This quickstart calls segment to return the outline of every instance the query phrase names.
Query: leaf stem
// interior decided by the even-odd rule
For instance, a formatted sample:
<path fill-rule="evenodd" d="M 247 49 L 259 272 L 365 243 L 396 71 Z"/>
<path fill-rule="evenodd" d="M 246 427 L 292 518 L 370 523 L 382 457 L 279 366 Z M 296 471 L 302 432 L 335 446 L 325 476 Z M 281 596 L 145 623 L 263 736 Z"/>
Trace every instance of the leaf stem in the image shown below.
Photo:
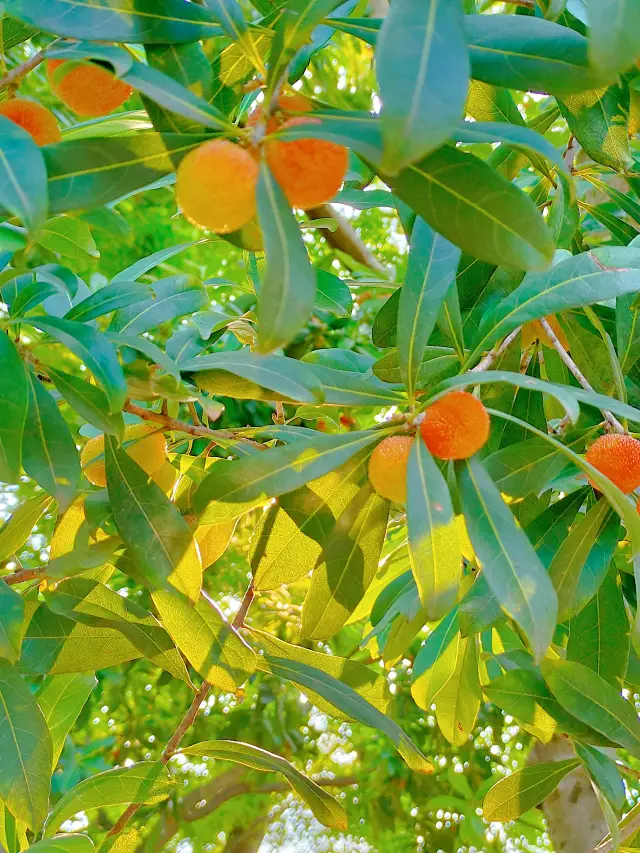
<path fill-rule="evenodd" d="M 493 349 L 475 366 L 468 372 L 482 372 L 489 369 L 498 358 L 502 355 L 515 339 L 522 328 L 520 326 L 513 331 L 497 346 Z"/>

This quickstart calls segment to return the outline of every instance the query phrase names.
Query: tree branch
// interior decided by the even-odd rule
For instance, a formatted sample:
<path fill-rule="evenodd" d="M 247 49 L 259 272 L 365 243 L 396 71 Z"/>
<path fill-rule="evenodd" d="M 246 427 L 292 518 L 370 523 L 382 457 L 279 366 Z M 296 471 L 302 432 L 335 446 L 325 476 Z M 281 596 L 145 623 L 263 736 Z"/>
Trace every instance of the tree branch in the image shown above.
<path fill-rule="evenodd" d="M 323 235 L 327 243 L 333 248 L 346 253 L 359 263 L 365 266 L 386 278 L 389 274 L 389 270 L 374 256 L 348 221 L 330 204 L 324 204 L 310 209 L 306 212 L 311 219 L 317 219 L 334 218 L 338 223 L 338 229 L 334 232 L 323 229 Z"/>
<path fill-rule="evenodd" d="M 254 592 L 253 577 L 248 586 L 241 603 L 232 623 L 232 627 L 236 629 L 244 627 L 244 621 L 254 597 Z"/>
<path fill-rule="evenodd" d="M 502 355 L 515 339 L 522 328 L 519 327 L 513 331 L 498 345 L 493 349 L 475 366 L 468 372 L 481 372 L 489 369 L 498 358 Z"/>
<path fill-rule="evenodd" d="M 564 363 L 581 386 L 585 389 L 590 391 L 594 391 L 593 387 L 582 373 L 560 341 L 549 323 L 545 318 L 540 318 L 540 322 L 554 348 Z M 617 432 L 624 435 L 626 431 L 622 425 L 612 413 L 603 409 L 602 411 L 605 418 L 612 428 Z"/>
<path fill-rule="evenodd" d="M 0 91 L 10 87 L 17 87 L 21 79 L 32 70 L 42 63 L 46 58 L 46 52 L 52 47 L 58 44 L 62 39 L 56 38 L 46 47 L 36 53 L 23 63 L 9 71 L 0 81 Z"/>

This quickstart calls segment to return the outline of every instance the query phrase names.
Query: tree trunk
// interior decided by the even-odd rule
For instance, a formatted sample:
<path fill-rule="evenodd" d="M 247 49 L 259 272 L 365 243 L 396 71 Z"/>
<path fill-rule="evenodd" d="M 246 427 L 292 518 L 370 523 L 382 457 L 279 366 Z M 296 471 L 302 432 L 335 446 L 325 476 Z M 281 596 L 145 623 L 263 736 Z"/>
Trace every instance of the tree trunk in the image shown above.
<path fill-rule="evenodd" d="M 555 853 L 590 853 L 608 832 L 606 823 L 586 770 L 580 766 L 564 778 L 550 796 L 543 802 L 542 806 L 548 825 L 548 829 Z M 530 753 L 530 763 L 557 761 L 576 757 L 568 740 L 556 734 L 547 745 L 537 742 Z"/>

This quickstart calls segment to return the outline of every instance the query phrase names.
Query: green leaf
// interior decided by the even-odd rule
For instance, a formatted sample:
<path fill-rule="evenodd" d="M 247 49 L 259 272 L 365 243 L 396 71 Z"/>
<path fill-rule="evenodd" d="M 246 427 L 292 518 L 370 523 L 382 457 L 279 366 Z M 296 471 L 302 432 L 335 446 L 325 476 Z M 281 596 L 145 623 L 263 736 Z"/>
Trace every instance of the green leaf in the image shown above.
<path fill-rule="evenodd" d="M 36 698 L 45 719 L 51 735 L 53 750 L 52 770 L 56 767 L 66 739 L 89 696 L 98 683 L 93 673 L 74 674 L 53 676 L 47 679 Z"/>
<path fill-rule="evenodd" d="M 206 376 L 196 377 L 197 384 L 207 389 L 215 392 L 217 387 L 224 387 L 225 374 L 232 374 L 269 392 L 268 400 L 278 399 L 293 400 L 297 402 L 318 403 L 323 401 L 323 392 L 321 384 L 313 368 L 298 360 L 279 355 L 261 355 L 246 349 L 229 352 L 218 352 L 202 355 L 183 361 L 180 365 L 180 371 L 200 373 L 206 370 Z"/>
<path fill-rule="evenodd" d="M 412 570 L 428 621 L 438 620 L 451 609 L 457 598 L 459 585 L 462 577 L 462 557 L 457 526 L 448 487 L 445 480 L 423 441 L 419 437 L 413 443 L 409 457 L 407 476 L 407 520 L 409 551 Z"/>
<path fill-rule="evenodd" d="M 629 112 L 629 90 L 626 84 L 570 96 L 557 101 L 571 132 L 588 155 L 595 161 L 615 170 L 624 172 L 632 166 L 633 160 L 630 152 L 628 122 Z"/>
<path fill-rule="evenodd" d="M 80 811 L 89 811 L 114 805 L 137 803 L 155 804 L 163 801 L 171 794 L 175 786 L 175 781 L 170 775 L 165 765 L 158 761 L 142 761 L 126 767 L 117 768 L 93 775 L 83 780 L 62 796 L 50 813 L 44 831 L 45 839 L 53 836 L 65 821 Z"/>
<path fill-rule="evenodd" d="M 517 498 L 523 498 L 543 491 L 567 466 L 566 458 L 545 440 L 534 438 L 504 447 L 484 459 L 485 468 L 502 494 Z"/>
<path fill-rule="evenodd" d="M 567 759 L 562 761 L 539 763 L 523 768 L 500 780 L 488 791 L 483 803 L 483 816 L 486 821 L 507 821 L 516 819 L 545 800 L 555 789 L 563 778 L 580 764 L 577 759 Z"/>
<path fill-rule="evenodd" d="M 78 452 L 68 427 L 51 395 L 33 373 L 29 370 L 27 379 L 29 391 L 29 404 L 22 445 L 24 471 L 41 486 L 45 491 L 57 500 L 61 512 L 73 501 L 80 478 L 80 462 Z"/>
<path fill-rule="evenodd" d="M 221 31 L 215 18 L 201 7 L 188 7 L 180 0 L 164 0 L 160 8 L 153 4 L 132 4 L 124 0 L 97 0 L 88 5 L 76 0 L 9 0 L 5 4 L 5 12 L 42 30 L 76 39 L 137 43 L 174 43 L 189 42 L 220 35 Z"/>
<path fill-rule="evenodd" d="M 290 584 L 300 580 L 316 566 L 326 540 L 335 526 L 337 520 L 358 492 L 364 471 L 364 460 L 355 457 L 344 466 L 287 494 L 281 496 L 278 503 L 268 509 L 257 522 L 253 535 L 250 553 L 250 562 L 254 577 L 254 585 L 257 590 L 276 589 L 283 584 Z"/>
<path fill-rule="evenodd" d="M 34 849 L 39 853 L 93 853 L 95 848 L 90 838 L 84 834 L 78 834 L 67 833 L 58 835 L 54 838 L 39 841 L 29 847 L 29 851 Z"/>
<path fill-rule="evenodd" d="M 258 298 L 258 331 L 260 351 L 266 353 L 288 343 L 306 321 L 313 307 L 316 297 L 316 274 L 311 264 L 294 216 L 283 192 L 264 162 L 261 166 L 257 192 L 257 203 L 258 215 L 263 235 L 267 266 Z"/>
<path fill-rule="evenodd" d="M 567 645 L 567 660 L 577 661 L 591 669 L 616 688 L 621 689 L 628 666 L 630 626 L 620 585 L 615 568 L 607 574 L 594 597 L 569 624 L 569 639 Z"/>
<path fill-rule="evenodd" d="M 116 310 L 128 307 L 149 298 L 149 286 L 132 281 L 114 281 L 74 305 L 67 313 L 64 319 L 85 323 Z"/>
<path fill-rule="evenodd" d="M 381 176 L 399 198 L 406 203 L 442 236 L 476 258 L 521 269 L 542 270 L 549 265 L 554 250 L 551 235 L 532 200 L 483 161 L 457 148 L 445 146 L 405 169 L 396 176 Z"/>
<path fill-rule="evenodd" d="M 393 174 L 442 145 L 449 138 L 454 127 L 463 116 L 469 81 L 469 60 L 465 35 L 462 3 L 457 0 L 429 0 L 416 7 L 412 0 L 397 0 L 385 19 L 378 38 L 376 53 L 376 73 L 383 107 L 382 112 L 384 146 L 383 169 Z"/>
<path fill-rule="evenodd" d="M 115 351 L 108 339 L 100 332 L 87 325 L 73 321 L 50 316 L 45 318 L 37 317 L 28 319 L 29 323 L 52 337 L 58 342 L 64 345 L 86 365 L 103 387 L 109 403 L 109 412 L 113 413 L 121 410 L 128 392 L 125 377 Z"/>
<path fill-rule="evenodd" d="M 426 711 L 430 709 L 431 704 L 453 673 L 458 655 L 458 647 L 462 639 L 459 632 L 458 610 L 454 608 L 438 625 L 428 636 L 415 658 L 411 682 L 411 694 L 418 707 Z"/>
<path fill-rule="evenodd" d="M 18 125 L 3 116 L 0 119 L 0 205 L 19 218 L 23 225 L 31 232 L 37 231 L 46 218 L 48 202 L 47 193 L 47 174 L 42 153 L 30 135 Z"/>
<path fill-rule="evenodd" d="M 620 217 L 613 214 L 603 205 L 591 205 L 583 201 L 579 201 L 579 209 L 586 212 L 607 229 L 611 234 L 611 238 L 610 244 L 625 246 L 629 244 L 638 234 L 637 228 L 620 218 Z"/>
<path fill-rule="evenodd" d="M 334 655 L 329 655 L 287 643 L 267 633 L 250 628 L 252 634 L 268 656 L 295 661 L 307 666 L 319 669 L 347 685 L 382 713 L 387 713 L 392 700 L 386 678 L 368 667 L 354 661 Z M 329 714 L 344 720 L 353 722 L 352 718 L 345 716 L 332 705 L 326 702 L 322 695 L 306 687 L 304 692 L 315 706 Z"/>
<path fill-rule="evenodd" d="M 451 676 L 437 693 L 436 702 L 436 719 L 442 733 L 452 746 L 462 746 L 467 743 L 475 725 L 480 707 L 482 696 L 478 675 L 477 642 L 475 636 L 461 638 L 457 647 L 457 655 L 454 668 Z"/>
<path fill-rule="evenodd" d="M 213 69 L 200 43 L 196 42 L 181 45 L 169 44 L 146 46 L 145 53 L 149 65 L 167 75 L 194 94 L 211 103 L 213 87 Z M 201 132 L 204 126 L 197 120 L 180 116 L 151 99 L 143 96 L 143 102 L 155 129 L 161 132 Z"/>
<path fill-rule="evenodd" d="M 557 551 L 549 567 L 549 575 L 556 591 L 558 598 L 559 617 L 561 621 L 577 613 L 586 602 L 584 599 L 578 602 L 574 601 L 582 573 L 589 555 L 606 523 L 612 514 L 609 503 L 602 497 L 573 527 Z M 591 568 L 586 568 L 586 573 L 590 572 Z"/>
<path fill-rule="evenodd" d="M 316 269 L 317 289 L 314 307 L 319 310 L 328 311 L 338 317 L 343 318 L 350 318 L 353 308 L 353 299 L 348 285 L 334 274 L 321 269 Z"/>
<path fill-rule="evenodd" d="M 48 495 L 39 495 L 18 506 L 0 529 L 0 562 L 3 562 L 16 553 L 27 541 L 31 532 L 44 512 L 51 506 L 52 500 Z"/>
<path fill-rule="evenodd" d="M 428 346 L 423 355 L 423 359 L 418 376 L 418 383 L 420 387 L 430 386 L 434 382 L 448 375 L 456 373 L 459 366 L 459 358 L 454 352 L 452 348 L 446 347 L 436 347 Z M 400 371 L 398 350 L 392 350 L 376 361 L 372 367 L 373 373 L 385 383 L 400 383 L 402 378 Z"/>
<path fill-rule="evenodd" d="M 110 331 L 127 334 L 139 334 L 149 330 L 167 321 L 176 319 L 187 314 L 191 314 L 208 306 L 209 302 L 204 288 L 198 279 L 190 275 L 175 275 L 155 282 L 147 287 L 148 296 L 143 300 L 119 310 L 112 320 Z"/>
<path fill-rule="evenodd" d="M 245 503 L 258 506 L 269 498 L 292 491 L 338 468 L 359 452 L 384 436 L 380 431 L 363 431 L 340 435 L 314 435 L 314 447 L 297 443 L 266 450 L 257 455 L 231 462 L 226 460 L 217 463 L 195 491 L 193 498 L 193 508 L 201 514 L 211 501 L 238 504 Z"/>
<path fill-rule="evenodd" d="M 33 615 L 25 633 L 20 661 L 27 671 L 36 674 L 61 674 L 93 671 L 115 665 L 141 657 L 140 651 L 117 630 L 107 627 L 94 627 L 81 624 L 54 613 L 44 604 L 40 604 Z"/>
<path fill-rule="evenodd" d="M 367 484 L 356 493 L 336 520 L 335 524 L 324 540 L 322 551 L 315 567 L 303 607 L 301 631 L 304 636 L 325 639 L 337 633 L 360 602 L 376 573 L 386 530 L 389 504 L 374 492 L 371 486 Z"/>
<path fill-rule="evenodd" d="M 244 641 L 237 632 L 224 618 L 214 603 L 208 598 L 201 598 L 193 605 L 181 597 L 168 592 L 154 591 L 152 597 L 166 630 L 189 662 L 200 675 L 221 690 L 227 692 L 236 692 L 256 668 L 256 657 L 253 651 Z"/>
<path fill-rule="evenodd" d="M 554 589 L 544 568 L 527 537 L 517 525 L 509 507 L 505 504 L 497 488 L 479 461 L 473 458 L 456 464 L 460 496 L 468 532 L 475 551 L 483 566 L 483 571 L 491 589 L 508 615 L 519 625 L 527 639 L 536 658 L 542 658 L 551 641 L 556 623 L 557 601 Z"/>
<path fill-rule="evenodd" d="M 633 219 L 640 222 L 640 204 L 631 193 L 625 194 L 610 184 L 601 180 L 595 175 L 586 173 L 581 177 L 598 190 L 608 196 L 617 206 L 621 210 L 626 213 Z"/>
<path fill-rule="evenodd" d="M 546 273 L 533 273 L 526 275 L 521 285 L 499 303 L 496 307 L 481 323 L 469 362 L 476 359 L 496 342 L 524 323 L 573 308 L 578 308 L 640 290 L 640 272 L 633 268 L 613 269 L 607 264 L 600 265 L 590 253 L 584 253 L 559 262 Z"/>
<path fill-rule="evenodd" d="M 611 806 L 618 812 L 622 811 L 626 803 L 625 787 L 616 764 L 610 757 L 594 747 L 575 741 L 573 745 L 578 756 L 587 770 L 597 788 L 601 791 Z"/>
<path fill-rule="evenodd" d="M 463 638 L 471 634 L 481 632 L 492 626 L 504 616 L 498 600 L 491 590 L 483 573 L 480 573 L 460 602 L 459 607 L 460 631 Z"/>
<path fill-rule="evenodd" d="M 105 436 L 105 457 L 108 492 L 117 529 L 129 551 L 137 570 L 151 588 L 166 589 L 169 585 L 180 591 L 193 601 L 197 599 L 201 588 L 202 570 L 200 558 L 189 526 L 176 507 L 157 484 L 119 447 L 111 436 Z"/>
<path fill-rule="evenodd" d="M 22 438 L 27 415 L 29 386 L 27 375 L 23 362 L 13 342 L 5 332 L 0 337 L 0 395 L 3 405 L 3 416 L 0 422 L 0 479 L 7 483 L 18 483 L 20 475 L 20 465 L 22 457 Z"/>
<path fill-rule="evenodd" d="M 11 813 L 36 833 L 40 830 L 48 811 L 52 756 L 51 739 L 43 716 L 28 686 L 10 663 L 0 660 L 0 752 L 3 758 L 2 771 L 0 775 L 0 796 Z"/>
<path fill-rule="evenodd" d="M 577 662 L 557 660 L 542 662 L 542 670 L 546 683 L 557 700 L 567 711 L 581 721 L 625 748 L 634 756 L 640 755 L 640 722 L 632 704 L 621 697 L 619 691 L 590 669 Z"/>
<path fill-rule="evenodd" d="M 111 413 L 108 399 L 102 389 L 71 374 L 55 370 L 48 366 L 47 372 L 56 389 L 71 407 L 90 423 L 101 431 L 121 437 L 125 428 L 121 412 Z"/>
<path fill-rule="evenodd" d="M 397 319 L 398 329 L 397 339 L 400 368 L 407 387 L 409 398 L 413 399 L 425 349 L 437 322 L 438 315 L 455 278 L 461 251 L 432 230 L 419 216 L 413 227 L 408 265 L 404 283 L 400 290 Z"/>
<path fill-rule="evenodd" d="M 269 656 L 263 656 L 270 672 L 320 694 L 325 700 L 356 721 L 384 733 L 394 744 L 410 768 L 416 772 L 429 773 L 433 771 L 433 767 L 402 729 L 398 725 L 363 698 L 350 687 L 327 673 L 302 663 Z M 262 667 L 263 661 L 259 658 L 257 666 Z"/>
<path fill-rule="evenodd" d="M 118 630 L 153 664 L 160 667 L 175 677 L 192 685 L 183 661 L 167 634 L 153 616 L 134 601 L 124 598 L 109 587 L 88 578 L 74 578 L 65 581 L 57 586 L 54 591 L 46 596 L 47 604 L 54 612 L 78 622 L 96 627 L 105 626 Z"/>
<path fill-rule="evenodd" d="M 111 280 L 111 285 L 117 284 L 122 287 L 126 287 L 137 281 L 146 273 L 189 248 L 209 242 L 207 238 L 202 240 L 189 242 L 166 247 L 140 259 L 131 265 L 118 272 Z M 139 285 L 140 290 L 144 293 L 148 294 L 148 286 L 144 285 Z"/>
<path fill-rule="evenodd" d="M 24 603 L 22 597 L 3 580 L 0 580 L 0 658 L 4 658 L 14 663 L 19 658 L 24 628 Z"/>
<path fill-rule="evenodd" d="M 46 221 L 38 233 L 38 243 L 46 249 L 57 254 L 75 261 L 84 261 L 87 255 L 96 259 L 100 256 L 88 224 L 82 220 L 66 215 L 62 215 Z"/>
<path fill-rule="evenodd" d="M 253 745 L 235 741 L 218 740 L 202 742 L 182 749 L 180 754 L 207 756 L 213 759 L 238 763 L 256 770 L 282 773 L 298 796 L 306 803 L 320 823 L 329 827 L 346 830 L 347 826 L 346 814 L 341 804 L 320 787 L 283 758 Z"/>
<path fill-rule="evenodd" d="M 634 35 L 640 28 L 640 10 L 634 0 L 588 0 L 587 4 L 589 23 L 589 54 L 593 67 L 612 77 L 619 72 L 627 70 L 640 57 L 640 47 Z"/>
<path fill-rule="evenodd" d="M 467 15 L 465 19 L 471 62 L 471 76 L 486 83 L 511 89 L 544 92 L 560 97 L 597 88 L 611 79 L 611 75 L 589 66 L 587 38 L 570 28 L 538 18 L 515 15 Z"/>
<path fill-rule="evenodd" d="M 314 120 L 313 137 L 323 139 L 349 148 L 372 163 L 380 163 L 382 156 L 382 123 L 379 117 L 368 112 L 339 110 L 314 110 Z M 287 141 L 309 138 L 309 127 L 303 124 L 283 128 L 271 135 L 272 138 Z"/>
<path fill-rule="evenodd" d="M 304 360 L 312 364 L 314 372 L 319 380 L 324 393 L 324 404 L 334 406 L 381 406 L 402 405 L 406 404 L 406 397 L 401 391 L 392 389 L 382 382 L 376 376 L 364 376 L 360 373 L 343 369 L 337 369 L 318 364 L 308 356 Z"/>
<path fill-rule="evenodd" d="M 566 538 L 573 523 L 587 495 L 590 491 L 589 486 L 575 491 L 551 504 L 548 508 L 535 517 L 525 528 L 527 534 L 543 564 L 547 569 L 560 546 Z"/>
<path fill-rule="evenodd" d="M 541 135 L 528 127 L 498 122 L 472 122 L 464 121 L 458 125 L 453 135 L 456 140 L 465 143 L 493 143 L 498 142 L 515 149 L 523 151 L 535 167 L 544 174 L 549 174 L 549 170 L 545 167 L 544 159 L 550 160 L 553 164 L 568 175 L 567 168 L 562 158 L 561 152 Z"/>

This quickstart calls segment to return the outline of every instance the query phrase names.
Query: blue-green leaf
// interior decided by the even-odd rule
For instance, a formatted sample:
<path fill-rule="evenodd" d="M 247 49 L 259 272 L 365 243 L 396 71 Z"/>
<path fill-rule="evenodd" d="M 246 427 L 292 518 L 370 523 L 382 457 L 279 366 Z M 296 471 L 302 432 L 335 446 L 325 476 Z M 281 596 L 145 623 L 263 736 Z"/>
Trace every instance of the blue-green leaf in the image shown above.
<path fill-rule="evenodd" d="M 0 205 L 19 218 L 29 231 L 37 231 L 46 218 L 48 205 L 47 174 L 42 153 L 30 135 L 18 125 L 4 117 L 0 117 Z"/>
<path fill-rule="evenodd" d="M 1 332 L 0 337 L 0 399 L 2 399 L 3 415 L 0 421 L 0 480 L 9 483 L 15 483 L 19 481 L 22 455 L 22 438 L 27 414 L 29 386 L 26 369 L 17 349 L 7 333 Z"/>

